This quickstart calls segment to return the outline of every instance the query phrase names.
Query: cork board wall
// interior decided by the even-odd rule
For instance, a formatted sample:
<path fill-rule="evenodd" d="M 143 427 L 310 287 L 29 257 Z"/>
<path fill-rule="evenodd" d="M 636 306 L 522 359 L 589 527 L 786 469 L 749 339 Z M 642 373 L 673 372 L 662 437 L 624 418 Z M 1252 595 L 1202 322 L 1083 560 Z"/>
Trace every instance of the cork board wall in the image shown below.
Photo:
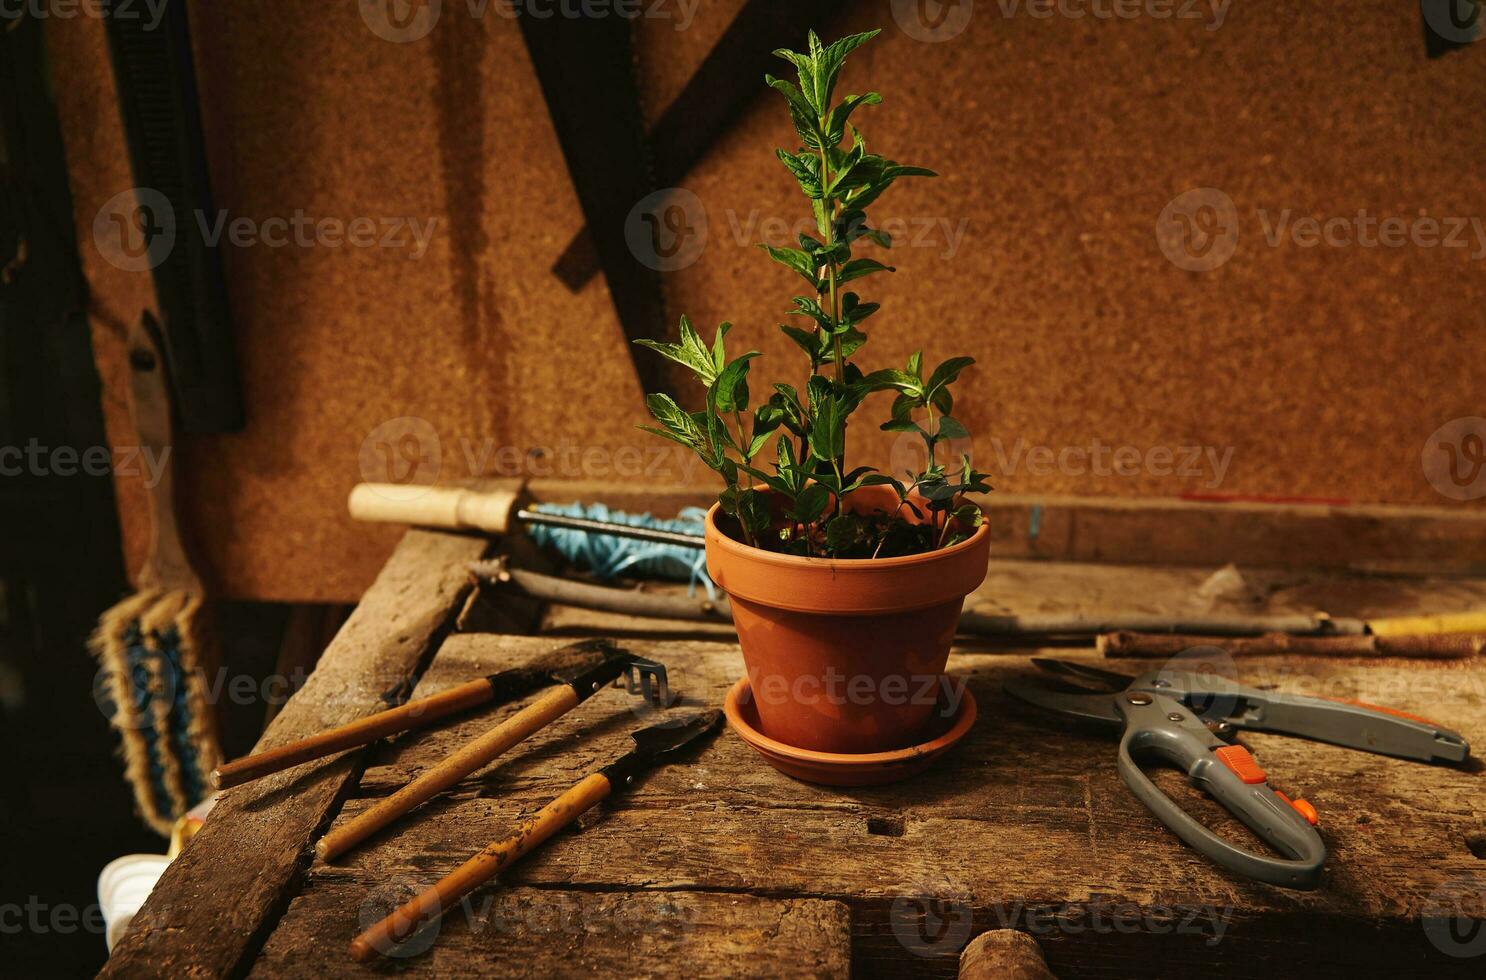
<path fill-rule="evenodd" d="M 1312 3 L 1064 5 L 1070 17 L 1038 4 L 872 2 L 856 3 L 823 33 L 885 28 L 848 66 L 844 89 L 878 88 L 887 100 L 858 118 L 874 150 L 943 175 L 898 185 L 874 208 L 876 221 L 898 231 L 897 274 L 861 281 L 863 295 L 882 304 L 862 358 L 868 367 L 900 364 L 913 349 L 977 357 L 961 384 L 958 413 L 974 434 L 976 459 L 1004 492 L 1137 497 L 1219 493 L 1452 506 L 1425 474 L 1420 454 L 1442 424 L 1485 414 L 1482 310 L 1486 308 L 1485 43 L 1428 61 L 1415 4 L 1370 0 L 1322 10 Z M 303 600 L 350 600 L 369 582 L 398 532 L 349 522 L 343 500 L 354 482 L 376 475 L 446 480 L 490 472 L 704 485 L 709 475 L 636 430 L 644 405 L 602 276 L 572 295 L 548 271 L 582 220 L 517 24 L 487 6 L 446 2 L 427 37 L 404 44 L 381 39 L 362 15 L 370 5 L 270 1 L 190 5 L 214 194 L 231 218 L 403 219 L 400 248 L 248 243 L 224 255 L 249 421 L 243 433 L 181 440 L 177 448 L 185 524 L 209 583 L 226 596 Z M 706 326 L 731 319 L 738 342 L 765 352 L 754 371 L 765 379 L 798 380 L 797 352 L 774 328 L 796 288 L 752 244 L 792 237 L 807 209 L 771 150 L 792 143 L 786 113 L 760 82 L 760 97 L 684 182 L 690 228 L 707 227 L 696 261 L 664 275 L 668 310 Z M 148 275 L 111 266 L 93 240 L 93 219 L 109 199 L 131 186 L 101 25 L 83 16 L 48 25 L 111 441 L 130 446 L 122 332 L 154 300 Z M 739 8 L 739 0 L 647 1 L 637 27 L 644 112 L 653 120 L 681 88 Z M 1376 244 L 1378 220 L 1437 218 L 1442 239 L 1463 218 L 1462 247 Z M 1180 237 L 1184 194 L 1201 187 L 1222 223 L 1210 249 Z M 137 477 L 119 475 L 119 495 L 131 567 L 141 558 L 148 525 Z M 909 451 L 863 423 L 850 434 L 857 458 L 885 465 Z M 1332 243 L 1306 244 L 1302 219 L 1332 220 Z"/>

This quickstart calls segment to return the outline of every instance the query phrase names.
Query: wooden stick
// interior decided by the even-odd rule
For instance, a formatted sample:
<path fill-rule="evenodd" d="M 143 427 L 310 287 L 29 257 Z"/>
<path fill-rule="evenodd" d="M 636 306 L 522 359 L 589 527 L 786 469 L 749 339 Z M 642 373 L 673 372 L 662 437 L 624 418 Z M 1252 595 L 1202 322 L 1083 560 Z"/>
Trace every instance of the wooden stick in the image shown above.
<path fill-rule="evenodd" d="M 958 629 L 963 634 L 996 636 L 1045 635 L 1074 635 L 1091 636 L 1103 633 L 1123 632 L 1244 636 L 1257 636 L 1275 632 L 1293 634 L 1360 635 L 1366 632 L 1366 622 L 1355 618 L 1333 618 L 1325 615 L 1283 614 L 1252 615 L 1248 614 L 1210 615 L 1175 618 L 1168 616 L 1132 614 L 1092 617 L 1084 613 L 986 614 L 972 609 L 963 612 Z"/>
<path fill-rule="evenodd" d="M 1012 929 L 999 929 L 983 933 L 966 946 L 960 955 L 958 977 L 962 980 L 1056 980 L 1048 968 L 1039 945 L 1032 936 Z"/>
<path fill-rule="evenodd" d="M 1151 658 L 1173 657 L 1193 647 L 1217 646 L 1234 656 L 1255 656 L 1289 654 L 1307 654 L 1341 657 L 1390 657 L 1447 660 L 1472 658 L 1486 653 L 1486 634 L 1449 634 L 1384 636 L 1372 635 L 1320 637 L 1302 637 L 1279 633 L 1270 633 L 1255 637 L 1223 637 L 1145 633 L 1122 631 L 1099 635 L 1097 649 L 1106 657 Z"/>
<path fill-rule="evenodd" d="M 546 575 L 513 567 L 503 558 L 471 563 L 470 570 L 478 579 L 506 592 L 576 607 L 644 617 L 726 623 L 732 623 L 731 608 L 725 596 L 714 601 L 705 597 L 693 598 L 598 585 L 566 578 Z"/>
<path fill-rule="evenodd" d="M 523 823 L 514 834 L 489 845 L 455 870 L 355 938 L 350 945 L 351 957 L 360 962 L 367 962 L 379 955 L 388 955 L 397 943 L 411 936 L 425 923 L 439 916 L 502 869 L 513 863 L 609 795 L 612 786 L 603 773 L 593 773 L 547 804 L 534 818 Z"/>
<path fill-rule="evenodd" d="M 551 691 L 501 724 L 496 726 L 450 755 L 432 769 L 342 827 L 332 830 L 314 846 L 322 861 L 333 859 L 410 811 L 484 766 L 509 749 L 570 710 L 581 701 L 573 686 L 563 684 Z"/>
<path fill-rule="evenodd" d="M 208 780 L 214 788 L 223 789 L 318 758 L 372 742 L 383 737 L 426 725 L 446 716 L 483 704 L 492 697 L 493 689 L 488 679 L 480 678 L 433 696 L 416 700 L 297 741 L 227 763 L 212 771 Z"/>

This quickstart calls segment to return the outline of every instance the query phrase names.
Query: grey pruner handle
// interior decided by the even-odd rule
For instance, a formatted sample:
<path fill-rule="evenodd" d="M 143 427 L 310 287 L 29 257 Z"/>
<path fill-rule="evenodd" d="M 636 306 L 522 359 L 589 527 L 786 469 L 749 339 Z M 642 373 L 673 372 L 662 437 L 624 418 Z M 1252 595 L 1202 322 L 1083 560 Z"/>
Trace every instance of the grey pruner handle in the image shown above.
<path fill-rule="evenodd" d="M 1245 727 L 1291 734 L 1369 752 L 1433 763 L 1460 763 L 1470 755 L 1470 745 L 1462 735 L 1427 719 L 1391 708 L 1343 699 L 1264 692 L 1263 698 L 1248 697 Z"/>
<path fill-rule="evenodd" d="M 1327 849 L 1318 833 L 1291 803 L 1271 789 L 1255 765 L 1250 783 L 1217 756 L 1217 750 L 1232 748 L 1214 736 L 1204 724 L 1174 700 L 1156 694 L 1148 705 L 1131 704 L 1124 695 L 1115 699 L 1127 722 L 1119 747 L 1118 768 L 1125 785 L 1178 837 L 1225 869 L 1267 884 L 1309 890 L 1317 886 Z M 1152 753 L 1180 767 L 1196 783 L 1286 858 L 1253 853 L 1226 840 L 1186 813 L 1152 782 L 1135 761 L 1137 753 Z M 1183 720 L 1171 720 L 1178 713 Z"/>

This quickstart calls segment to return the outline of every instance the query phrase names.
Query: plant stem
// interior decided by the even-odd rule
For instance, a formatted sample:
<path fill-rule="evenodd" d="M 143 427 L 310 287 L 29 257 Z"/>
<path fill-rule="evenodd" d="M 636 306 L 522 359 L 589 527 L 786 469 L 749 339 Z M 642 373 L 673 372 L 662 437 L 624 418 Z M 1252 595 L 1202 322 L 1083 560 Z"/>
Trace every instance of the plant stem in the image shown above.
<path fill-rule="evenodd" d="M 936 464 L 936 448 L 937 436 L 927 442 L 928 449 L 928 458 L 929 468 L 932 469 Z M 926 405 L 928 426 L 928 430 L 933 438 L 935 433 L 934 424 L 934 414 L 932 406 Z"/>
<path fill-rule="evenodd" d="M 839 325 L 841 316 L 837 277 L 837 265 L 835 257 L 827 259 L 827 272 L 833 349 L 836 381 L 839 386 L 845 386 L 845 361 Z M 831 251 L 834 247 L 834 226 L 839 206 L 836 201 L 826 198 L 823 205 L 826 215 L 825 227 L 822 231 L 825 247 Z M 821 171 L 821 184 L 823 188 L 831 184 L 827 150 L 823 146 L 820 151 Z M 839 478 L 844 460 L 844 432 L 841 458 L 833 461 Z M 821 119 L 819 131 L 824 132 L 826 128 L 826 119 Z M 839 494 L 837 512 L 840 513 Z"/>
<path fill-rule="evenodd" d="M 751 464 L 751 458 L 746 451 L 746 447 L 750 444 L 744 429 L 744 425 L 741 412 L 735 408 L 734 417 L 738 432 L 738 451 L 745 464 Z M 751 530 L 742 516 L 740 507 L 739 523 L 744 535 L 746 543 L 753 547 L 757 547 L 757 541 Z M 735 492 L 738 488 L 735 473 L 733 485 Z M 726 423 L 720 419 L 724 428 Z"/>

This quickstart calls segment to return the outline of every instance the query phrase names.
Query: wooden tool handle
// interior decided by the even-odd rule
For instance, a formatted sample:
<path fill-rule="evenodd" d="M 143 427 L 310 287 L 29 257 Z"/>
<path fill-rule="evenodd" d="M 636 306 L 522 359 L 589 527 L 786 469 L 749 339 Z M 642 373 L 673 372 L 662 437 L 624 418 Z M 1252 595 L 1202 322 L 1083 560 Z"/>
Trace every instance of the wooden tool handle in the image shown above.
<path fill-rule="evenodd" d="M 419 526 L 453 530 L 475 530 L 495 534 L 508 534 L 515 525 L 515 515 L 523 501 L 519 489 L 476 490 L 465 488 L 376 483 L 363 483 L 355 486 L 348 499 L 349 512 L 354 519 L 375 522 L 405 523 Z"/>
<path fill-rule="evenodd" d="M 998 929 L 982 934 L 965 947 L 960 956 L 959 980 L 1056 980 L 1047 966 L 1038 942 L 1030 935 L 1010 929 Z"/>
<path fill-rule="evenodd" d="M 481 678 L 429 697 L 419 699 L 291 743 L 233 761 L 213 770 L 208 780 L 214 788 L 223 789 L 347 749 L 367 744 L 380 738 L 429 724 L 440 718 L 484 703 L 490 699 L 492 692 L 489 680 Z"/>
<path fill-rule="evenodd" d="M 316 844 L 316 852 L 324 860 L 331 860 L 491 761 L 513 746 L 567 712 L 579 703 L 579 696 L 569 685 L 561 685 L 501 724 L 463 746 L 429 771 L 345 825 L 330 832 Z"/>
<path fill-rule="evenodd" d="M 426 921 L 440 915 L 501 870 L 514 862 L 608 796 L 612 786 L 601 772 L 588 776 L 548 804 L 533 818 L 523 823 L 513 835 L 489 845 L 453 872 L 410 900 L 384 919 L 362 933 L 351 942 L 350 953 L 355 960 L 365 962 L 390 952 L 396 943 L 408 938 Z"/>

